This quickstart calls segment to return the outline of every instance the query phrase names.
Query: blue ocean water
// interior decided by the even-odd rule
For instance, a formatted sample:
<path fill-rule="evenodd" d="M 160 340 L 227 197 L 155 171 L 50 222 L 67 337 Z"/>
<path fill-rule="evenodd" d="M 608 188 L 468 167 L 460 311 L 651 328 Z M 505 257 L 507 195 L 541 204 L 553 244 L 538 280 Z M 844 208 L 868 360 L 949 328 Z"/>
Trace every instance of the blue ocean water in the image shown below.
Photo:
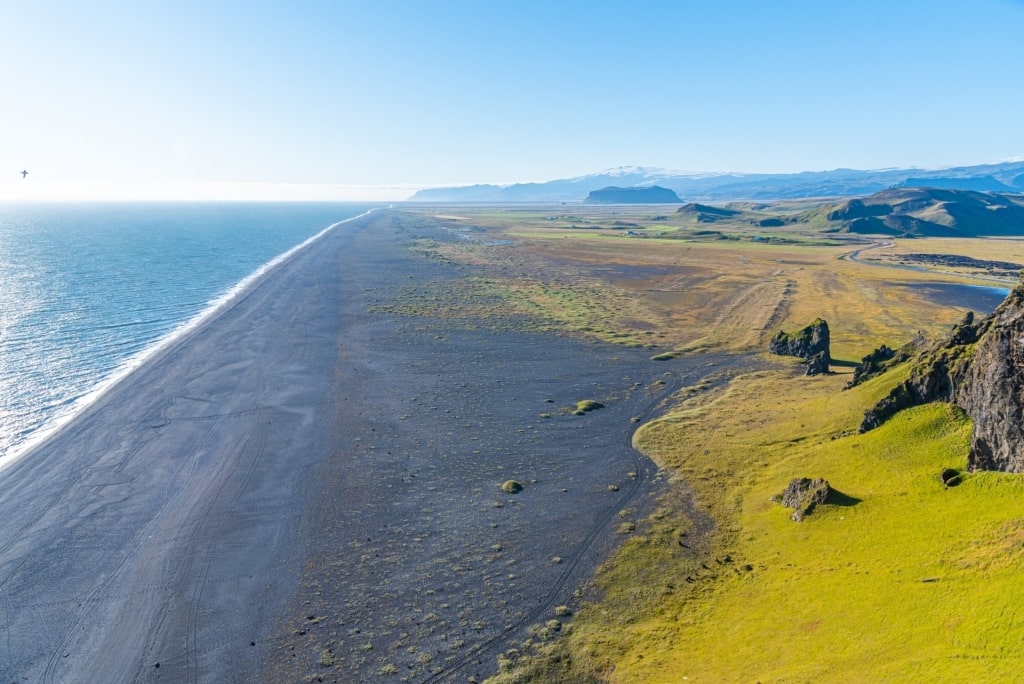
<path fill-rule="evenodd" d="M 367 211 L 371 205 L 344 203 L 114 203 L 108 204 L 64 204 L 0 205 L 0 467 L 83 406 L 105 386 L 128 371 L 160 343 L 203 316 L 258 270 L 333 224 Z"/>

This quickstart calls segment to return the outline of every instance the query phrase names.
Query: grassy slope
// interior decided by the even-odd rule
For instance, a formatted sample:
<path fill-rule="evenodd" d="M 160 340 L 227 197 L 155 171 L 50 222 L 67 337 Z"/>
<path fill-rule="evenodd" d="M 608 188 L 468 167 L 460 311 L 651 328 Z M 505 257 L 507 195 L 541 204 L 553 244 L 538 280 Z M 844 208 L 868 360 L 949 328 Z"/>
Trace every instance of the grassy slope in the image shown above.
<path fill-rule="evenodd" d="M 603 600 L 583 607 L 551 642 L 549 630 L 538 630 L 539 647 L 521 649 L 543 656 L 494 678 L 498 682 L 547 681 L 681 682 L 692 681 L 1014 681 L 1023 663 L 1017 649 L 1024 636 L 1024 602 L 1017 588 L 1024 576 L 1024 480 L 1014 476 L 974 473 L 959 487 L 946 491 L 937 477 L 943 467 L 964 467 L 970 425 L 945 404 L 906 411 L 872 434 L 852 434 L 865 410 L 905 375 L 900 369 L 851 391 L 841 391 L 849 374 L 803 379 L 782 359 L 776 369 L 740 378 L 720 392 L 695 387 L 681 393 L 674 411 L 637 432 L 636 444 L 658 462 L 672 483 L 656 514 L 641 524 L 597 577 Z M 934 275 L 839 261 L 840 248 L 631 240 L 592 234 L 545 233 L 541 221 L 517 216 L 475 220 L 515 221 L 521 241 L 515 249 L 473 248 L 453 259 L 498 267 L 490 286 L 513 304 L 525 295 L 536 309 L 578 331 L 654 332 L 654 339 L 678 345 L 756 349 L 773 327 L 795 328 L 821 315 L 832 326 L 834 357 L 854 359 L 880 342 L 899 344 L 920 326 L 934 333 L 959 316 L 891 285 L 897 282 L 937 279 Z M 794 476 L 825 477 L 856 505 L 821 507 L 800 525 L 789 521 L 788 511 L 769 502 Z M 594 265 L 664 265 L 671 277 L 650 273 L 638 283 L 593 275 Z M 981 257 L 1001 246 L 963 241 L 961 253 Z M 563 299 L 544 299 L 542 288 L 556 286 L 572 294 Z M 912 251 L 940 251 L 936 246 L 919 241 Z M 609 296 L 622 306 L 598 306 Z"/>
<path fill-rule="evenodd" d="M 835 681 L 964 681 L 985 677 L 1011 681 L 1023 663 L 1018 647 L 1024 634 L 1024 600 L 1015 589 L 1024 573 L 1020 551 L 1024 540 L 1024 484 L 1018 476 L 973 474 L 960 487 L 946 490 L 937 477 L 942 467 L 963 467 L 970 424 L 945 404 L 907 411 L 874 433 L 831 439 L 858 421 L 862 408 L 899 377 L 884 378 L 856 391 L 839 393 L 833 378 L 813 382 L 770 374 L 737 382 L 722 398 L 698 410 L 681 411 L 646 427 L 636 440 L 643 449 L 695 487 L 699 500 L 714 513 L 722 528 L 708 556 L 732 555 L 732 564 L 707 563 L 718 579 L 705 579 L 698 599 L 669 592 L 650 613 L 628 624 L 586 625 L 596 632 L 612 629 L 620 634 L 611 680 L 624 682 L 691 681 L 806 681 L 822 677 Z M 789 521 L 788 511 L 769 501 L 792 477 L 824 477 L 858 504 L 823 506 L 800 525 Z M 612 585 L 625 580 L 612 571 L 604 577 Z M 734 569 L 746 563 L 753 566 L 751 573 Z"/>

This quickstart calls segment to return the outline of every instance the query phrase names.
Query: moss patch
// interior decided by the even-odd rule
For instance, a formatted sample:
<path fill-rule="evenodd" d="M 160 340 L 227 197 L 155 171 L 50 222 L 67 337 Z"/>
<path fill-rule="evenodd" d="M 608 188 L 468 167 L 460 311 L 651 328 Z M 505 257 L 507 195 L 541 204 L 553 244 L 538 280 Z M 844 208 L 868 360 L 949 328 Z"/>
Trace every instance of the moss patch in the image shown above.
<path fill-rule="evenodd" d="M 501 487 L 502 491 L 506 493 L 513 494 L 518 493 L 522 491 L 524 487 L 521 483 L 515 480 L 510 479 L 502 483 Z"/>
<path fill-rule="evenodd" d="M 590 399 L 577 402 L 575 411 L 573 411 L 574 415 L 583 415 L 586 413 L 603 408 L 604 408 L 604 404 Z"/>

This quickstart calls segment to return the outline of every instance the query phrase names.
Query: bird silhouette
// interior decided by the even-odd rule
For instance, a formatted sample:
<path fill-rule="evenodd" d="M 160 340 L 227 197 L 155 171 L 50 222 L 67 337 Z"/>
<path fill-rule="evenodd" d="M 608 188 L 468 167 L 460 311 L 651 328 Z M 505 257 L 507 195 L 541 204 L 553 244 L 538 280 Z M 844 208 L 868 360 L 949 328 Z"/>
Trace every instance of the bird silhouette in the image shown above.
<path fill-rule="evenodd" d="M 21 172 L 23 179 L 28 175 L 28 171 L 26 170 L 21 171 Z"/>

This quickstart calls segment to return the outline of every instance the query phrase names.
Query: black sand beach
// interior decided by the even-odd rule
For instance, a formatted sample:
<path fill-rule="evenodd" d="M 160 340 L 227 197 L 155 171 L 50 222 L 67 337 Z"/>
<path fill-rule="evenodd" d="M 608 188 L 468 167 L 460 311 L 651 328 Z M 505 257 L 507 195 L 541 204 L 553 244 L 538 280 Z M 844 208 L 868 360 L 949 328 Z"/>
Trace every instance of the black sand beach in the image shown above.
<path fill-rule="evenodd" d="M 659 363 L 648 352 L 555 337 L 376 312 L 403 288 L 441 280 L 458 287 L 458 271 L 404 250 L 412 230 L 396 215 L 381 212 L 338 228 L 265 277 L 230 308 L 138 370 L 50 440 L 0 475 L 0 677 L 9 682 L 250 681 L 464 681 L 494 673 L 498 654 L 526 638 L 529 625 L 551 619 L 554 606 L 567 603 L 619 539 L 620 511 L 648 506 L 655 468 L 628 446 L 636 416 L 651 415 L 671 391 L 741 361 L 710 355 Z M 584 398 L 600 401 L 607 407 L 579 417 L 560 410 Z M 525 490 L 512 496 L 499 488 L 507 478 L 523 482 Z"/>

